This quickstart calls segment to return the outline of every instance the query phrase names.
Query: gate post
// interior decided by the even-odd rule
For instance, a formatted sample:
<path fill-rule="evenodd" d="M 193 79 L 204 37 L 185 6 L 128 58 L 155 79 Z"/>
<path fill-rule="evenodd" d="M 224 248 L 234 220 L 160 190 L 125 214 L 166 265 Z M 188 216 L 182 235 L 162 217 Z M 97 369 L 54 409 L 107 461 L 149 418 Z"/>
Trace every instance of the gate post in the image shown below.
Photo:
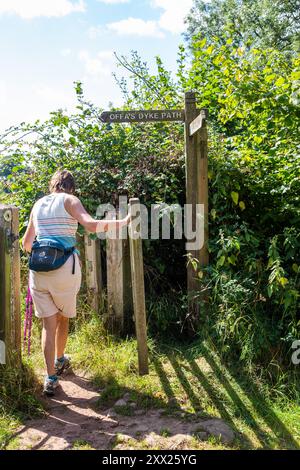
<path fill-rule="evenodd" d="M 191 134 L 190 129 L 190 125 L 199 114 L 200 110 L 196 106 L 196 97 L 194 92 L 187 92 L 185 95 L 185 142 L 186 164 L 186 204 L 190 205 L 192 212 L 192 231 L 196 232 L 197 205 L 202 204 L 204 209 L 202 223 L 204 227 L 203 239 L 204 243 L 200 249 L 192 250 L 187 251 L 187 255 L 198 260 L 197 268 L 208 264 L 208 196 L 207 155 L 207 132 L 206 121 L 204 118 L 202 126 L 196 133 Z M 205 301 L 205 296 L 199 296 L 199 292 L 201 288 L 200 280 L 196 278 L 198 269 L 194 269 L 193 264 L 189 261 L 187 271 L 188 310 L 189 310 L 191 321 L 189 325 L 193 331 L 200 319 L 200 309 L 203 305 L 199 306 L 199 300 Z"/>
<path fill-rule="evenodd" d="M 86 281 L 87 289 L 88 299 L 92 308 L 93 308 L 98 314 L 102 306 L 102 277 L 101 254 L 101 248 L 99 239 L 95 240 L 90 238 L 89 233 L 85 232 L 84 236 L 85 254 Z"/>
<path fill-rule="evenodd" d="M 107 253 L 107 296 L 108 310 L 104 317 L 104 321 L 108 330 L 113 334 L 124 335 L 131 332 L 132 328 L 132 320 L 133 312 L 132 297 L 131 274 L 129 246 L 128 236 L 124 239 L 114 239 L 107 237 L 106 247 Z"/>
<path fill-rule="evenodd" d="M 20 259 L 19 236 L 19 223 L 18 210 L 16 207 L 0 204 L 0 364 L 21 363 L 21 324 L 20 301 Z"/>
<path fill-rule="evenodd" d="M 133 198 L 129 200 L 130 220 L 129 228 L 130 244 L 131 272 L 135 323 L 137 340 L 138 352 L 139 374 L 144 375 L 149 373 L 148 364 L 147 328 L 146 321 L 145 293 L 143 260 L 141 231 L 141 218 L 140 203 L 138 198 Z M 135 218 L 139 219 L 138 223 L 136 222 Z"/>

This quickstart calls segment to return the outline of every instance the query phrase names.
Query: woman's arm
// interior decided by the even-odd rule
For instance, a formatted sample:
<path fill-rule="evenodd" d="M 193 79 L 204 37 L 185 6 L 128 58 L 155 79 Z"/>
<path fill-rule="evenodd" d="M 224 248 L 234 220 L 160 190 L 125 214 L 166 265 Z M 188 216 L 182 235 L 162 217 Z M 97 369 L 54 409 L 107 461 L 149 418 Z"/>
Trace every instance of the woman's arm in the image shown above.
<path fill-rule="evenodd" d="M 22 242 L 23 249 L 28 252 L 31 252 L 32 246 L 34 240 L 36 235 L 34 226 L 33 221 L 32 213 L 31 211 L 29 223 L 28 225 L 24 236 Z"/>
<path fill-rule="evenodd" d="M 76 197 L 72 195 L 68 195 L 65 199 L 65 208 L 70 215 L 74 218 L 90 232 L 94 233 L 105 232 L 112 229 L 119 229 L 125 225 L 128 225 L 130 218 L 128 214 L 124 219 L 116 220 L 111 220 L 107 219 L 103 220 L 97 220 L 91 217 L 85 209 L 82 204 L 80 200 Z"/>

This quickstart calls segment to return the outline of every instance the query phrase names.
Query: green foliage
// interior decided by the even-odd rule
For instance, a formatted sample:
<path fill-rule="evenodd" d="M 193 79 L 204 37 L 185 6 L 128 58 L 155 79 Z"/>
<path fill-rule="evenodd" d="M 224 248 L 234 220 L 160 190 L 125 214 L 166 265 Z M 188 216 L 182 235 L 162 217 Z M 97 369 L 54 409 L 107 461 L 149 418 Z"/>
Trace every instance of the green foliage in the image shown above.
<path fill-rule="evenodd" d="M 286 50 L 299 49 L 300 41 L 300 33 L 299 29 L 300 19 L 300 6 L 298 0 L 213 0 L 209 1 L 201 0 L 195 0 L 194 5 L 187 19 L 188 30 L 185 36 L 190 39 L 197 35 L 202 38 L 206 38 L 210 42 L 214 42 L 217 37 L 223 41 L 232 36 L 236 45 L 245 45 L 249 41 L 254 42 L 255 46 L 263 48 L 274 47 L 280 50 Z"/>
<path fill-rule="evenodd" d="M 167 337 L 165 336 L 176 338 L 180 337 L 185 328 L 187 304 L 187 297 L 185 293 L 181 293 L 168 288 L 167 294 L 166 292 L 159 295 L 155 294 L 155 292 L 151 292 L 146 306 L 147 310 L 147 320 L 150 334 L 157 335 L 158 333 L 162 337 Z"/>
<path fill-rule="evenodd" d="M 289 58 L 284 54 L 273 49 L 263 50 L 234 47 L 230 39 L 223 46 L 218 43 L 207 45 L 205 40 L 195 40 L 193 47 L 193 61 L 186 84 L 189 89 L 192 85 L 197 91 L 199 103 L 210 110 L 211 121 L 210 132 L 209 182 L 210 190 L 210 242 L 211 264 L 208 269 L 207 284 L 211 290 L 212 310 L 210 321 L 211 328 L 217 335 L 224 351 L 239 352 L 241 358 L 250 363 L 254 360 L 263 362 L 284 359 L 289 364 L 291 342 L 299 336 L 300 329 L 299 306 L 299 225 L 300 177 L 299 142 L 299 58 Z"/>

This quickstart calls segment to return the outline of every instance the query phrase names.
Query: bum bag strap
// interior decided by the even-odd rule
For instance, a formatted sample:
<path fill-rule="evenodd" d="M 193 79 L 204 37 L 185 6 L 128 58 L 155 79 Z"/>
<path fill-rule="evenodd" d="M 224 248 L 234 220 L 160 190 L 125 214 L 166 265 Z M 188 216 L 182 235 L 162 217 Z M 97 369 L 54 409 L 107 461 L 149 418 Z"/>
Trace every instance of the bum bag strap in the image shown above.
<path fill-rule="evenodd" d="M 74 276 L 75 272 L 75 255 L 73 252 L 73 264 L 72 273 Z"/>

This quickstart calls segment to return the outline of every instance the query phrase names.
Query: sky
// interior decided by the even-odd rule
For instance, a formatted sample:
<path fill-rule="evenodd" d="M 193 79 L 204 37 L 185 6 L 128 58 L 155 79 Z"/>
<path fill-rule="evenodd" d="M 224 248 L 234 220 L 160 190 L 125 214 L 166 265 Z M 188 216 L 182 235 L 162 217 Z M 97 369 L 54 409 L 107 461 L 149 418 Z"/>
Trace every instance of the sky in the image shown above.
<path fill-rule="evenodd" d="M 96 105 L 105 109 L 111 101 L 115 107 L 122 104 L 121 93 L 111 73 L 116 71 L 119 76 L 127 75 L 117 66 L 113 52 L 129 56 L 132 50 L 137 51 L 153 70 L 156 55 L 160 55 L 169 70 L 175 71 L 178 45 L 183 42 L 184 19 L 193 4 L 193 0 L 0 0 L 0 133 L 10 126 L 24 121 L 33 122 L 37 119 L 46 119 L 51 111 L 62 108 L 70 112 L 75 110 L 76 102 L 73 82 L 79 80 L 83 82 L 85 96 Z"/>

